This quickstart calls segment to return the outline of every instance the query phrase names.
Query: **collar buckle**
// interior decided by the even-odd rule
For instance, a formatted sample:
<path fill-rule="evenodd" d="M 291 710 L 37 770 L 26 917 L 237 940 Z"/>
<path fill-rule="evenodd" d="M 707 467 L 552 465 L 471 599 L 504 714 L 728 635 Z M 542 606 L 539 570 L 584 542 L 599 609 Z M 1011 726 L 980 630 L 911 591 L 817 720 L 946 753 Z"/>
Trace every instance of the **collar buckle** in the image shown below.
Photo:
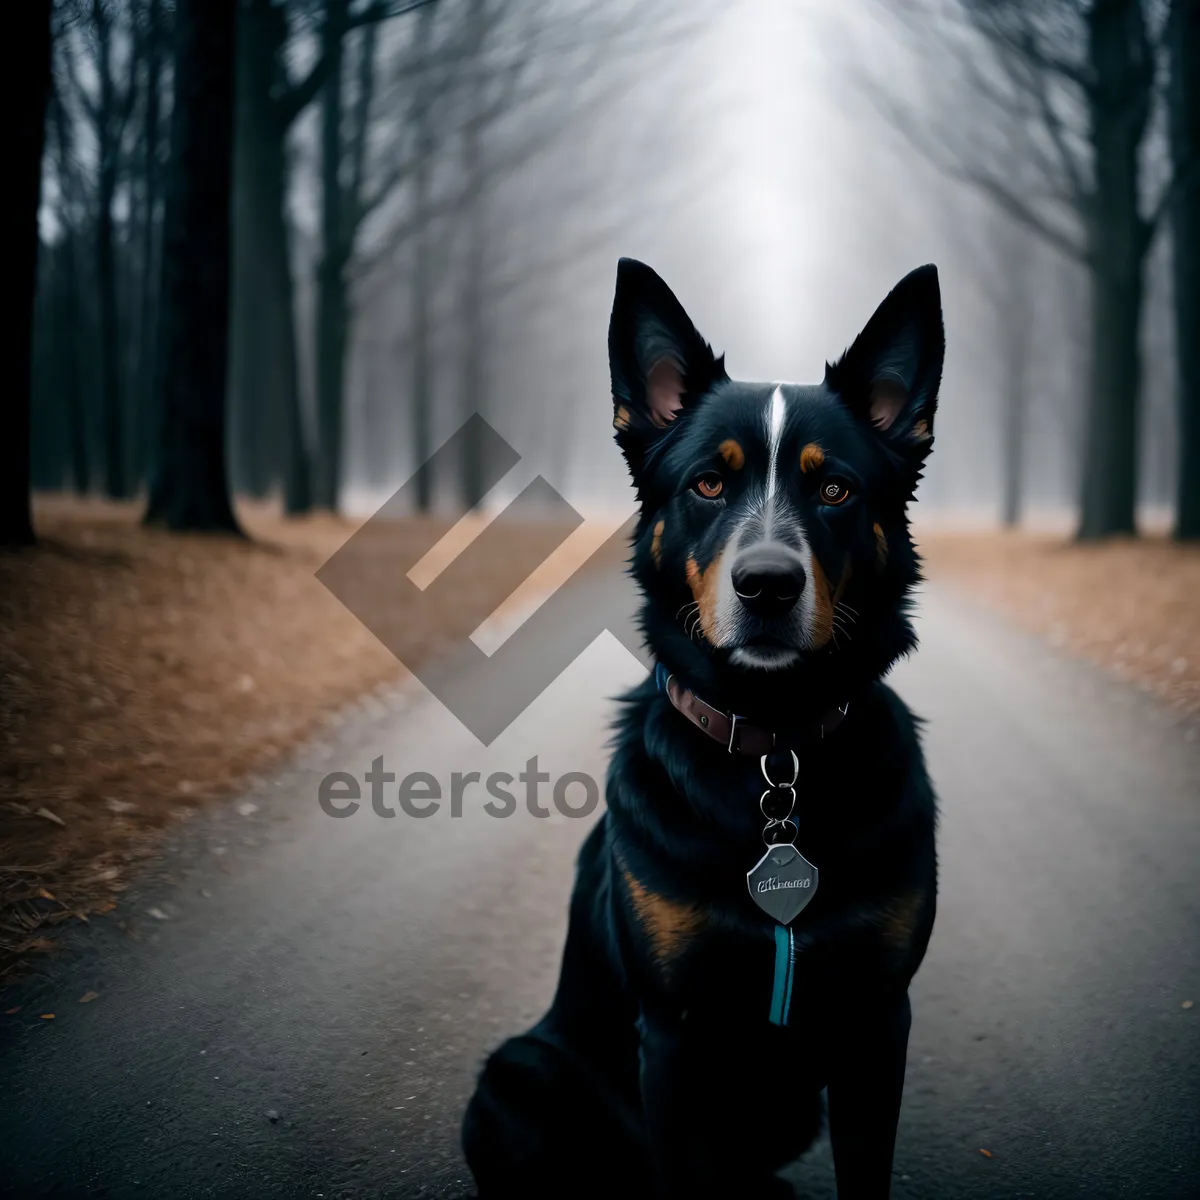
<path fill-rule="evenodd" d="M 742 719 L 741 716 L 735 713 L 730 713 L 730 734 L 727 748 L 727 752 L 731 754 L 734 752 L 737 735 L 738 722 Z"/>

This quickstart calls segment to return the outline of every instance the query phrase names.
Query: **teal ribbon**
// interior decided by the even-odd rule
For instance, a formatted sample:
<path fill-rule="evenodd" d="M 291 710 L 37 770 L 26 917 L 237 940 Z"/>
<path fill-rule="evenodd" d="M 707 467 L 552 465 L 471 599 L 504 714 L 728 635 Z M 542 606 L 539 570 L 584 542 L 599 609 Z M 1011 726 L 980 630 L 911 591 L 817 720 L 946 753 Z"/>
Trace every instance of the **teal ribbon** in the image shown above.
<path fill-rule="evenodd" d="M 774 978 L 769 1020 L 776 1025 L 785 1027 L 788 1023 L 794 973 L 794 938 L 790 928 L 777 923 L 774 930 L 775 946 L 775 955 Z"/>

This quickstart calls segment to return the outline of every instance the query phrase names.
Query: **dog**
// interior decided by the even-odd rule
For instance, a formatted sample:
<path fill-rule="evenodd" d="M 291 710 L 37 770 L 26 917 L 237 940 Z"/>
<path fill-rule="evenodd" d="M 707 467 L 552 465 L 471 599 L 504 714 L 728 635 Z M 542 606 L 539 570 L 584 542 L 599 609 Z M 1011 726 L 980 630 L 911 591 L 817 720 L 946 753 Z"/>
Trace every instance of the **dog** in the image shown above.
<path fill-rule="evenodd" d="M 909 594 L 921 575 L 906 513 L 931 445 L 945 350 L 937 268 L 924 265 L 901 280 L 817 386 L 733 381 L 662 279 L 644 263 L 621 259 L 608 335 L 616 440 L 627 461 L 640 505 L 630 567 L 642 593 L 641 625 L 658 667 L 623 700 L 607 782 L 607 808 L 580 850 L 560 977 L 551 1009 L 529 1032 L 507 1041 L 488 1058 L 464 1118 L 463 1147 L 481 1197 L 773 1197 L 793 1194 L 778 1174 L 820 1133 L 825 1107 L 840 1200 L 888 1197 L 911 1017 L 908 988 L 929 944 L 936 903 L 935 798 L 922 756 L 918 721 L 882 679 L 897 659 L 915 649 Z"/>

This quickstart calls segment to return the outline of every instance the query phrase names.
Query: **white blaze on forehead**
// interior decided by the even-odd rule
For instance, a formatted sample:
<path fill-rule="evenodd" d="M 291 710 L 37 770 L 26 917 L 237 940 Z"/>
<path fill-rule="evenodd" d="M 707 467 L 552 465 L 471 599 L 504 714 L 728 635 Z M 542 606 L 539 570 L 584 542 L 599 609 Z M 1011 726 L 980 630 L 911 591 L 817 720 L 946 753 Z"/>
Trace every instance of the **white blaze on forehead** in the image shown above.
<path fill-rule="evenodd" d="M 768 452 L 768 470 L 766 496 L 768 503 L 773 499 L 777 484 L 777 463 L 785 416 L 785 401 L 781 386 L 776 386 L 768 402 L 766 417 Z"/>

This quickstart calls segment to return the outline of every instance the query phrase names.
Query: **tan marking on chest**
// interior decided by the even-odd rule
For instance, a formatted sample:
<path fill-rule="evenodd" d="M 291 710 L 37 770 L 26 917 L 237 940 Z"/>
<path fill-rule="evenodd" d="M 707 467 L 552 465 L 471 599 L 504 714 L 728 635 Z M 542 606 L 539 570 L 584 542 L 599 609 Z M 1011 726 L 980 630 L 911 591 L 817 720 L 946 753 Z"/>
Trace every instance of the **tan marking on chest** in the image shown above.
<path fill-rule="evenodd" d="M 925 895 L 923 889 L 916 888 L 902 893 L 885 903 L 879 910 L 879 927 L 884 942 L 891 948 L 901 952 L 907 951 L 912 941 L 924 907 Z"/>
<path fill-rule="evenodd" d="M 825 456 L 822 448 L 817 443 L 808 443 L 802 448 L 800 456 L 800 466 L 802 473 L 808 473 L 817 469 L 825 462 Z"/>
<path fill-rule="evenodd" d="M 656 568 L 661 568 L 662 540 L 665 529 L 665 520 L 659 520 L 654 527 L 650 550 L 651 556 Z"/>
<path fill-rule="evenodd" d="M 745 455 L 742 446 L 735 439 L 727 439 L 718 447 L 718 452 L 732 470 L 739 471 L 743 468 L 745 461 Z"/>
<path fill-rule="evenodd" d="M 669 966 L 705 925 L 705 913 L 701 907 L 670 900 L 649 890 L 626 869 L 623 876 L 635 914 L 657 960 L 665 967 Z"/>

